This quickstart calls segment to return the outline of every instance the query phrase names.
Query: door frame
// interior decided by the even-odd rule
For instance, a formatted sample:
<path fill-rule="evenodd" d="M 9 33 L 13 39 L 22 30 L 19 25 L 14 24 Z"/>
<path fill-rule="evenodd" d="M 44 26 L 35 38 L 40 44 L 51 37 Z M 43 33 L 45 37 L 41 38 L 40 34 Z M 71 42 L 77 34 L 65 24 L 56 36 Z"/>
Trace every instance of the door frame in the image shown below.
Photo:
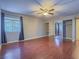
<path fill-rule="evenodd" d="M 71 19 L 69 20 L 63 20 L 63 38 L 65 41 L 66 37 L 66 22 L 71 21 L 72 21 L 72 25 L 73 25 L 73 20 Z M 73 27 L 74 26 L 72 26 L 72 27 Z"/>
<path fill-rule="evenodd" d="M 49 23 L 48 23 L 49 22 L 45 23 L 45 26 L 48 24 L 48 32 L 46 32 L 46 35 L 49 36 Z"/>

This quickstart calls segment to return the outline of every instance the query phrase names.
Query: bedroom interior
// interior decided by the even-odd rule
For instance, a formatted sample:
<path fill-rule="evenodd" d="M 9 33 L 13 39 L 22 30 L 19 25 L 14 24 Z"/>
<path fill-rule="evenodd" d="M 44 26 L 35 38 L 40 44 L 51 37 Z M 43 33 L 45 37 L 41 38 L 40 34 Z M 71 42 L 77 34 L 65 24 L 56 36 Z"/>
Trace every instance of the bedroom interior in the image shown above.
<path fill-rule="evenodd" d="M 79 59 L 79 7 L 78 9 L 79 1 L 77 0 L 0 0 L 0 59 Z"/>

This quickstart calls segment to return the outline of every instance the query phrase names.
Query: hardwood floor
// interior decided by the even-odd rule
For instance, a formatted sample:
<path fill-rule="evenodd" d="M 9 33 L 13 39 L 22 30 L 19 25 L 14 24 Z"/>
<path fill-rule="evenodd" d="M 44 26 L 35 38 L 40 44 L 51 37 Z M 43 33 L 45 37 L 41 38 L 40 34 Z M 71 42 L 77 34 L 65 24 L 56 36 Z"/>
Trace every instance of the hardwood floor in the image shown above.
<path fill-rule="evenodd" d="M 58 40 L 53 40 L 53 38 L 49 37 L 43 37 L 45 38 L 41 38 L 33 40 L 23 42 L 15 43 L 4 45 L 2 45 L 0 53 L 0 59 L 79 59 L 79 42 L 78 41 L 75 43 L 70 42 L 72 41 L 68 41 L 60 42 L 59 40 L 57 41 Z"/>

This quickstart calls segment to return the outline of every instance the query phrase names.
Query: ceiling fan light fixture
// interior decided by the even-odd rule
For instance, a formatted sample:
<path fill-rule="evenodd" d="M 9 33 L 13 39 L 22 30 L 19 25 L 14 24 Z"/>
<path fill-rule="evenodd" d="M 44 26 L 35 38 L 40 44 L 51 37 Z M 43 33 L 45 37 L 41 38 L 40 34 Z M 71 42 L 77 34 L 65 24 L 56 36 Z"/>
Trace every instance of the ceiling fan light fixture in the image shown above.
<path fill-rule="evenodd" d="M 46 16 L 47 15 L 48 15 L 47 11 L 46 13 L 42 14 Z"/>

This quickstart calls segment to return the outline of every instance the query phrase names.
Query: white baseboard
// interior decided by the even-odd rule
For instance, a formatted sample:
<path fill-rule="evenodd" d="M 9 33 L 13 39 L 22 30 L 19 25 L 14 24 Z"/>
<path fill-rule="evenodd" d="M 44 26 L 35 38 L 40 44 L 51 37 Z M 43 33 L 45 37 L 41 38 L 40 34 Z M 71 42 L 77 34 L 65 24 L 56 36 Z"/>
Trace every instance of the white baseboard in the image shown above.
<path fill-rule="evenodd" d="M 40 38 L 45 37 L 50 35 L 45 35 L 43 36 L 39 36 L 26 39 L 24 40 L 30 40 Z"/>
<path fill-rule="evenodd" d="M 6 43 L 10 43 L 19 42 L 19 39 L 18 41 L 14 41 L 8 42 Z"/>
<path fill-rule="evenodd" d="M 19 42 L 30 40 L 40 38 L 45 37 L 50 35 L 43 35 L 45 36 L 40 36 L 29 38 L 19 41 L 20 40 L 16 41 L 13 41 L 5 43 L 6 44 L 12 43 Z M 3 45 L 4 45 L 4 44 L 3 43 Z"/>
<path fill-rule="evenodd" d="M 71 40 L 73 38 L 67 37 L 65 38 Z"/>

